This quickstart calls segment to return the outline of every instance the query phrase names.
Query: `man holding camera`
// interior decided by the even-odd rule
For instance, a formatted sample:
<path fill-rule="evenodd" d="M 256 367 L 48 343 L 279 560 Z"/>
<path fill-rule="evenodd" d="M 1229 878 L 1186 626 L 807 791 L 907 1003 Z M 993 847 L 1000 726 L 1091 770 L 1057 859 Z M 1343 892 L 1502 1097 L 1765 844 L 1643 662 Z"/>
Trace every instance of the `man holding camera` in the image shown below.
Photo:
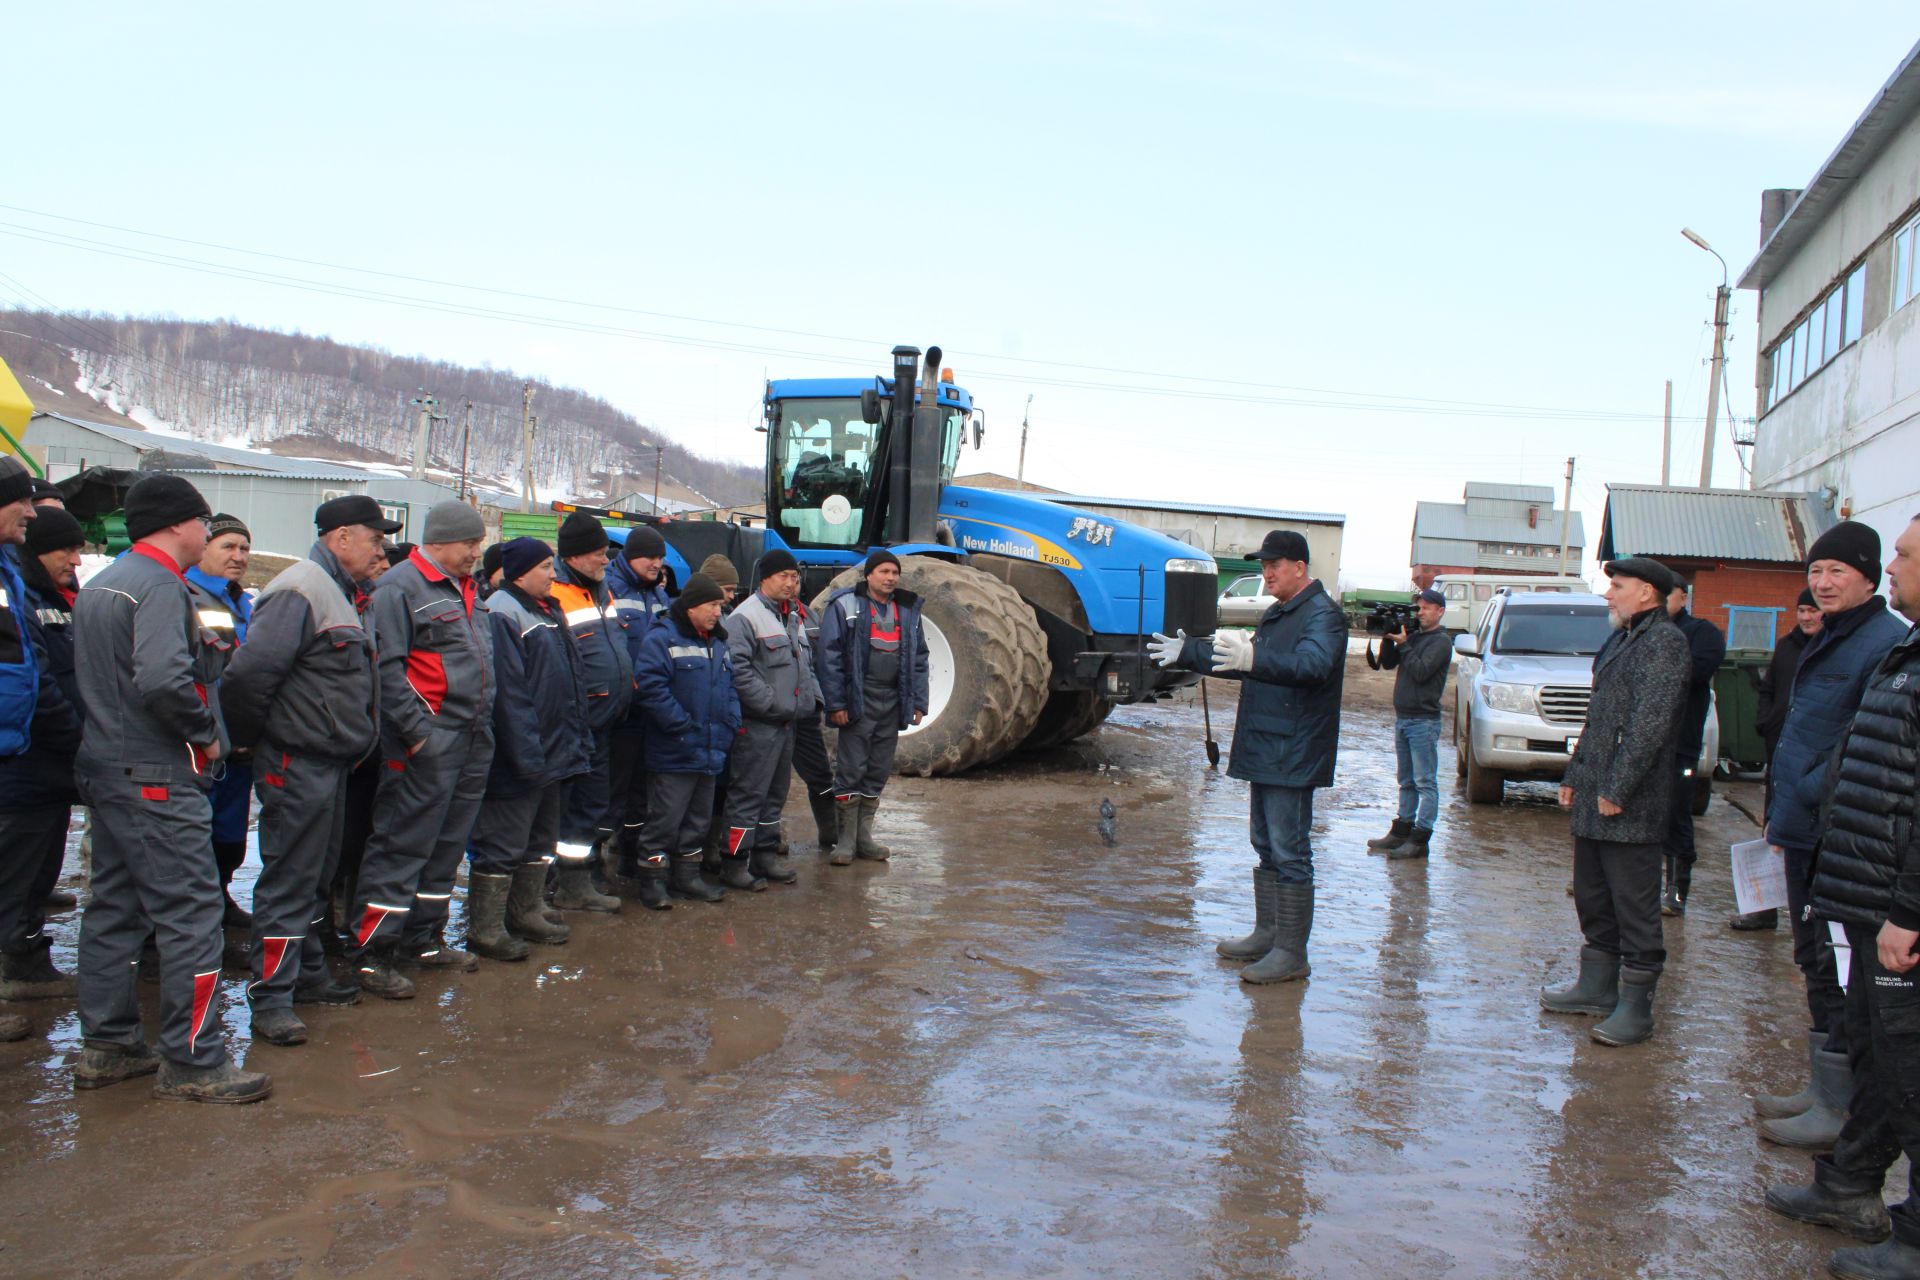
<path fill-rule="evenodd" d="M 1410 624 L 1384 637 L 1379 656 L 1379 669 L 1396 671 L 1393 701 L 1395 713 L 1394 735 L 1399 789 L 1399 811 L 1387 835 L 1368 841 L 1368 848 L 1395 860 L 1427 857 L 1438 808 L 1438 741 L 1441 729 L 1441 703 L 1451 659 L 1451 643 L 1441 625 L 1446 603 L 1441 593 L 1427 588 L 1414 595 L 1416 631 Z"/>

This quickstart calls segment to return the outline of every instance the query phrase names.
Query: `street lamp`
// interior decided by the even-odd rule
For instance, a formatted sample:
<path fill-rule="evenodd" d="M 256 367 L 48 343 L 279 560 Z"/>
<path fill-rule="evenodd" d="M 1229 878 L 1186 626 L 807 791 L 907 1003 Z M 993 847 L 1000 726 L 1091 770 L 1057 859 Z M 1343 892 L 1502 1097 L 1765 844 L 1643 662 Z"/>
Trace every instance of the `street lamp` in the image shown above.
<path fill-rule="evenodd" d="M 1730 299 L 1729 275 L 1726 262 L 1701 235 L 1689 228 L 1682 227 L 1681 233 L 1689 242 L 1713 255 L 1722 267 L 1723 280 L 1716 293 L 1714 319 L 1715 334 L 1710 376 L 1699 488 L 1710 488 L 1713 452 L 1724 363 L 1724 345 Z"/>

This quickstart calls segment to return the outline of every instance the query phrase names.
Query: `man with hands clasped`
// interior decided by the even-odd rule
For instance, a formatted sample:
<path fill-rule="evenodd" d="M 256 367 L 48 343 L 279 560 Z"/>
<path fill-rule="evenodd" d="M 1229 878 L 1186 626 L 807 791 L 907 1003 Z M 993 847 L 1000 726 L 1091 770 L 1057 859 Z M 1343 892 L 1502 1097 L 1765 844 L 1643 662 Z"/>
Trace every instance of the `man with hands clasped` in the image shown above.
<path fill-rule="evenodd" d="M 1252 558 L 1260 560 L 1265 590 L 1276 599 L 1251 636 L 1231 630 L 1206 640 L 1156 634 L 1149 649 L 1157 663 L 1241 680 L 1241 693 L 1228 773 L 1251 784 L 1251 842 L 1259 858 L 1254 873 L 1256 925 L 1249 937 L 1219 942 L 1216 949 L 1225 959 L 1253 961 L 1240 972 L 1243 980 L 1257 985 L 1308 977 L 1307 945 L 1312 926 L 1314 891 L 1310 830 L 1314 789 L 1333 782 L 1347 637 L 1346 621 L 1319 581 L 1310 575 L 1307 539 L 1293 530 L 1270 531 Z"/>

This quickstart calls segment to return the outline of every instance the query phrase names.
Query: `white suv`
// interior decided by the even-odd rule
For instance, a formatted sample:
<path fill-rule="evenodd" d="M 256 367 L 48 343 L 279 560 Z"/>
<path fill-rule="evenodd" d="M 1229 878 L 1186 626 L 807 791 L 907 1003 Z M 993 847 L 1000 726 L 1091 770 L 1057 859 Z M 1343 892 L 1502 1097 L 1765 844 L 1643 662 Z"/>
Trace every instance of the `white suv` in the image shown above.
<path fill-rule="evenodd" d="M 1511 592 L 1496 595 L 1476 631 L 1456 637 L 1455 648 L 1460 657 L 1455 688 L 1454 742 L 1459 776 L 1464 779 L 1469 800 L 1477 804 L 1499 804 L 1509 776 L 1556 780 L 1563 776 L 1569 756 L 1584 726 L 1591 689 L 1592 660 L 1611 630 L 1606 602 L 1596 595 Z M 1710 704 L 1701 758 L 1695 769 L 1694 812 L 1704 813 L 1710 798 L 1712 768 L 1718 756 L 1718 717 Z"/>

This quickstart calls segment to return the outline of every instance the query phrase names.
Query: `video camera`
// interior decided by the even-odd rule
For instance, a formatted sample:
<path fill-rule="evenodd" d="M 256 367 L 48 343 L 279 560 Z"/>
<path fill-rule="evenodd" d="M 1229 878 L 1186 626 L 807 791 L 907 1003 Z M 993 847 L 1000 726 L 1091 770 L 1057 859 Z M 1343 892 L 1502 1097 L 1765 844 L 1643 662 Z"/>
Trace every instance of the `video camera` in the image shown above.
<path fill-rule="evenodd" d="M 1377 603 L 1364 619 L 1366 632 L 1375 635 L 1389 635 L 1415 629 L 1416 607 L 1410 603 Z"/>

